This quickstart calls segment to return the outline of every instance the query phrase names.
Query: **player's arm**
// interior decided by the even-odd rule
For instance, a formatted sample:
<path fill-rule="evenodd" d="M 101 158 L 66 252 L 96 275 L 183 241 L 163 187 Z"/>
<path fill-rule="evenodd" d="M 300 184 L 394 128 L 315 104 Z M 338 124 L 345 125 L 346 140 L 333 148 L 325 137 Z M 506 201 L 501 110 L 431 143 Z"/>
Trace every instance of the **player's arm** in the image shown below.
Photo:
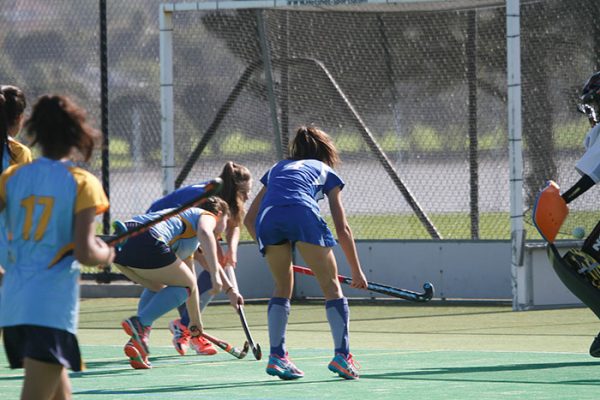
<path fill-rule="evenodd" d="M 263 198 L 267 188 L 263 186 L 263 187 L 254 199 L 245 217 L 244 222 L 245 226 L 252 238 L 256 241 L 256 237 L 255 224 L 259 209 Z"/>
<path fill-rule="evenodd" d="M 203 254 L 206 260 L 211 277 L 212 285 L 212 294 L 218 294 L 222 289 L 222 282 L 220 272 L 220 267 L 218 263 L 217 248 L 218 244 L 214 234 L 215 227 L 216 229 L 217 220 L 214 216 L 207 214 L 203 214 L 199 217 L 197 237 L 202 246 Z"/>
<path fill-rule="evenodd" d="M 87 265 L 109 265 L 113 260 L 115 255 L 114 248 L 110 247 L 95 235 L 95 225 L 96 207 L 89 207 L 80 211 L 75 214 L 75 240 L 74 257 L 81 263 Z"/>
<path fill-rule="evenodd" d="M 230 265 L 233 267 L 237 267 L 237 253 L 240 236 L 240 227 L 236 225 L 230 218 L 227 225 L 226 233 L 227 251 L 224 255 L 222 265 L 225 266 Z"/>
<path fill-rule="evenodd" d="M 352 280 L 351 286 L 355 288 L 366 288 L 368 283 L 361 267 L 354 240 L 352 231 L 347 222 L 343 205 L 341 199 L 341 186 L 336 186 L 327 193 L 330 209 L 338 238 L 339 243 L 351 268 Z"/>
<path fill-rule="evenodd" d="M 594 181 L 589 175 L 583 175 L 578 182 L 565 192 L 561 196 L 565 201 L 568 204 L 584 193 L 596 184 Z"/>

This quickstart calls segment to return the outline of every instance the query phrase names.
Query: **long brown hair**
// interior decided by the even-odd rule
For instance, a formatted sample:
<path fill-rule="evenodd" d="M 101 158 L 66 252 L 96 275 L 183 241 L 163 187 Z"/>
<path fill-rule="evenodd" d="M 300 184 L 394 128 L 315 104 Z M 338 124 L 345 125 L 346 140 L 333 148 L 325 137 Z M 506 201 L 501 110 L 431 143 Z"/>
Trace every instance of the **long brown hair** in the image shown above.
<path fill-rule="evenodd" d="M 315 127 L 301 126 L 297 131 L 294 139 L 291 145 L 290 154 L 290 159 L 296 160 L 311 159 L 316 159 L 328 165 L 333 168 L 341 162 L 336 148 L 331 138 L 323 131 Z"/>
<path fill-rule="evenodd" d="M 100 135 L 98 131 L 88 124 L 85 110 L 66 96 L 58 95 L 43 95 L 37 101 L 33 108 L 32 114 L 25 124 L 28 134 L 32 139 L 32 145 L 40 143 L 43 155 L 49 158 L 59 159 L 68 155 L 73 147 L 77 149 L 83 157 L 84 161 L 89 161 L 97 139 Z"/>
<path fill-rule="evenodd" d="M 249 185 L 252 177 L 248 168 L 240 164 L 229 161 L 224 166 L 220 176 L 223 181 L 223 186 L 219 195 L 223 199 L 226 201 L 229 206 L 232 222 L 237 226 L 241 226 L 244 216 L 244 202 L 245 200 L 242 191 L 244 189 L 243 185 Z"/>

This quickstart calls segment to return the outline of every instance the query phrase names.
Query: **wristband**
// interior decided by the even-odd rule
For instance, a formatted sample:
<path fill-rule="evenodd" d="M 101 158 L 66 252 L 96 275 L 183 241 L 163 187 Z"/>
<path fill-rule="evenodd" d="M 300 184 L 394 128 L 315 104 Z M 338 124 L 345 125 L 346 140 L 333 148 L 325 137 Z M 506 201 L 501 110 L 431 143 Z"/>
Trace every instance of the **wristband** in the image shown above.
<path fill-rule="evenodd" d="M 196 325 L 193 325 L 189 327 L 189 331 L 190 331 L 192 337 L 196 337 L 201 335 L 200 330 Z"/>

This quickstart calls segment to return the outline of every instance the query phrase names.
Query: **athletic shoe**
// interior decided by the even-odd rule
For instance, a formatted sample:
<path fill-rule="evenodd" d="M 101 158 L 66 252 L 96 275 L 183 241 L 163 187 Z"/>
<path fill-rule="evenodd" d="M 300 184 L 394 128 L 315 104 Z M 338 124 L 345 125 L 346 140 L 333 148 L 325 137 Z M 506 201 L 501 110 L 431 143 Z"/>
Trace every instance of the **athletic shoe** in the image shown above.
<path fill-rule="evenodd" d="M 143 358 L 131 340 L 126 343 L 124 350 L 125 354 L 129 357 L 129 361 L 132 368 L 137 369 L 148 369 L 152 368 L 150 362 L 147 357 Z"/>
<path fill-rule="evenodd" d="M 143 359 L 147 359 L 149 352 L 148 343 L 148 338 L 150 331 L 151 327 L 149 326 L 146 327 L 142 325 L 137 316 L 134 316 L 130 318 L 122 321 L 122 326 L 127 335 L 128 335 L 132 338 L 130 340 L 137 350 Z"/>
<path fill-rule="evenodd" d="M 169 323 L 169 329 L 173 336 L 172 342 L 177 352 L 181 355 L 185 355 L 190 345 L 190 334 L 189 330 L 186 326 L 182 324 L 180 319 L 176 319 Z"/>
<path fill-rule="evenodd" d="M 589 354 L 593 357 L 600 358 L 600 332 L 595 338 L 591 345 L 589 350 Z"/>
<path fill-rule="evenodd" d="M 329 363 L 328 368 L 331 371 L 338 374 L 339 376 L 350 380 L 355 379 L 359 379 L 358 368 L 359 370 L 360 366 L 353 358 L 352 354 L 345 355 L 341 353 L 337 353 L 331 362 Z"/>
<path fill-rule="evenodd" d="M 212 344 L 205 338 L 201 336 L 194 336 L 196 337 L 191 337 L 190 342 L 190 346 L 195 350 L 198 355 L 213 355 L 217 354 L 217 351 Z"/>
<path fill-rule="evenodd" d="M 292 380 L 301 378 L 304 376 L 304 372 L 298 369 L 289 359 L 286 353 L 286 356 L 282 358 L 272 353 L 269 357 L 268 364 L 266 369 L 266 373 L 273 376 L 276 376 L 283 380 Z"/>

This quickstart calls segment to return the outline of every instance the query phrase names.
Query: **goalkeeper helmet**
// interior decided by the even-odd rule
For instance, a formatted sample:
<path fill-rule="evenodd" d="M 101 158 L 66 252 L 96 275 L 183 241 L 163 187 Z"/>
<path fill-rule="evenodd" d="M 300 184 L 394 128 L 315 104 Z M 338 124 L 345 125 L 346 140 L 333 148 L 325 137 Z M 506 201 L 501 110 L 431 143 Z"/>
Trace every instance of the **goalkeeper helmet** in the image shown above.
<path fill-rule="evenodd" d="M 592 126 L 596 125 L 600 120 L 600 71 L 594 73 L 587 81 L 584 85 L 582 91 L 580 98 L 580 103 L 578 106 L 579 111 L 587 115 Z"/>

